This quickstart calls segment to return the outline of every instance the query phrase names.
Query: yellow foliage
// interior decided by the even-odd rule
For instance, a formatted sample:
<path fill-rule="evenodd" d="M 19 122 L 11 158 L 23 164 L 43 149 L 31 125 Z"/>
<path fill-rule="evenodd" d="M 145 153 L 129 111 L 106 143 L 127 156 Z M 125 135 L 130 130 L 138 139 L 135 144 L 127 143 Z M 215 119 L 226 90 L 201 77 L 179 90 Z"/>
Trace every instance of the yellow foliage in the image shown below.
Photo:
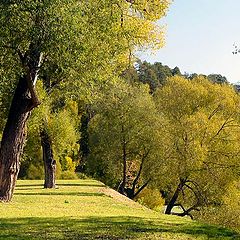
<path fill-rule="evenodd" d="M 161 195 L 161 194 L 158 190 L 154 189 L 146 188 L 137 196 L 136 200 L 140 203 L 152 209 L 157 210 L 162 210 L 163 206 L 165 202 Z"/>
<path fill-rule="evenodd" d="M 62 162 L 62 168 L 64 171 L 68 171 L 66 170 L 73 172 L 75 171 L 76 166 L 75 162 L 73 162 L 71 157 L 66 156 Z"/>

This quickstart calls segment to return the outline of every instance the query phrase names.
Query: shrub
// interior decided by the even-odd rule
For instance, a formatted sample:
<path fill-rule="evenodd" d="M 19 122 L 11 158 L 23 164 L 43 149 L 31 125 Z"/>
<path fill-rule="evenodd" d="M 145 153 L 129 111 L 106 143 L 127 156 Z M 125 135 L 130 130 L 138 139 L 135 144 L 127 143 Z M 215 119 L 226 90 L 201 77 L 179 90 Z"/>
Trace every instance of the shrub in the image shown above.
<path fill-rule="evenodd" d="M 157 190 L 155 189 L 145 188 L 137 197 L 136 201 L 143 205 L 154 210 L 156 210 L 161 211 L 163 208 L 164 202 L 165 204 L 163 197 L 162 199 L 161 193 Z"/>
<path fill-rule="evenodd" d="M 240 183 L 235 182 L 231 184 L 223 197 L 222 201 L 219 205 L 205 208 L 204 211 L 202 211 L 200 215 L 197 215 L 198 218 L 210 223 L 216 224 L 231 228 L 240 232 L 240 217 L 239 219 L 240 213 Z"/>
<path fill-rule="evenodd" d="M 76 173 L 68 170 L 67 171 L 63 171 L 60 175 L 60 179 L 68 180 L 73 179 L 79 179 Z"/>
<path fill-rule="evenodd" d="M 89 178 L 89 177 L 83 173 L 79 172 L 77 173 L 76 174 L 79 179 L 84 179 L 82 180 L 87 179 Z"/>
<path fill-rule="evenodd" d="M 61 164 L 63 172 L 64 171 L 69 171 L 74 172 L 76 167 L 76 165 L 73 161 L 71 157 L 65 156 L 63 160 L 61 160 Z"/>
<path fill-rule="evenodd" d="M 31 180 L 35 180 L 44 179 L 44 170 L 42 166 L 36 166 L 32 164 L 31 163 L 27 171 L 27 175 L 26 178 Z"/>

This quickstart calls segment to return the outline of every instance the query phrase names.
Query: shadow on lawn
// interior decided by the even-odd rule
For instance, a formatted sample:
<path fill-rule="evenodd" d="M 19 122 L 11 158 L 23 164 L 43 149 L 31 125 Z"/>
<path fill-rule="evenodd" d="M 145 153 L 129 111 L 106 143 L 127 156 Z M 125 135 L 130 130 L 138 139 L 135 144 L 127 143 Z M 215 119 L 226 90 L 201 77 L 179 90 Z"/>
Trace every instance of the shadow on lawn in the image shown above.
<path fill-rule="evenodd" d="M 69 187 L 73 186 L 74 188 L 74 186 L 79 187 L 77 186 L 84 187 L 105 187 L 105 185 L 104 184 L 100 184 L 96 183 L 97 184 L 89 183 L 75 183 L 77 184 L 73 183 L 59 183 L 61 184 L 56 184 L 56 188 L 60 187 L 61 186 L 71 186 Z M 36 187 L 36 189 L 39 188 L 43 188 L 44 184 L 43 183 L 41 184 L 18 184 L 16 187 L 16 189 L 22 189 L 24 186 L 26 189 L 26 191 L 28 187 Z"/>
<path fill-rule="evenodd" d="M 201 239 L 240 239 L 240 236 L 233 232 L 232 231 L 214 226 L 200 225 L 194 222 L 188 222 L 184 223 L 174 222 L 169 223 L 163 220 L 153 221 L 148 219 L 124 216 L 126 217 L 91 217 L 82 219 L 66 218 L 20 218 L 0 219 L 0 239 L 46 239 L 113 239 L 144 239 L 144 235 L 149 237 L 146 239 L 162 239 L 160 234 L 188 234 L 192 237 L 201 237 Z"/>
<path fill-rule="evenodd" d="M 77 184 L 71 183 L 59 183 L 61 184 L 57 184 L 57 186 L 79 186 L 86 187 L 84 186 L 89 187 L 105 187 L 105 186 L 104 184 L 100 184 L 96 183 L 97 184 L 88 183 L 90 184 L 86 183 L 75 183 Z"/>
<path fill-rule="evenodd" d="M 97 192 L 59 192 L 55 191 L 55 192 L 26 192 L 28 193 L 24 192 L 15 192 L 14 195 L 24 195 L 28 196 L 26 195 L 32 196 L 37 195 L 35 196 L 40 195 L 54 195 L 59 196 L 59 195 L 63 196 L 61 195 L 76 196 L 107 196 L 103 193 Z"/>

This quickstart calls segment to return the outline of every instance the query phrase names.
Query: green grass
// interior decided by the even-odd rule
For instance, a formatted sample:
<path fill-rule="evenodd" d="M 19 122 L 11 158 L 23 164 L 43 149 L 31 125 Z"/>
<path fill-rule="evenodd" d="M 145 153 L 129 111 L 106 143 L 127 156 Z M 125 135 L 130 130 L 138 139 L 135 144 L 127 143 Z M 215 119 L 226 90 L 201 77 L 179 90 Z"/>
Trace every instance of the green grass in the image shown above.
<path fill-rule="evenodd" d="M 164 215 L 150 210 L 137 204 L 132 204 L 127 201 L 122 201 L 122 198 L 118 196 L 113 198 L 106 195 L 107 190 L 104 185 L 97 181 L 93 180 L 65 180 L 58 181 L 58 189 L 50 190 L 43 189 L 42 181 L 26 181 L 22 180 L 18 182 L 13 199 L 11 203 L 0 203 L 1 218 L 0 223 L 0 239 L 36 239 L 137 239 L 176 239 L 181 240 L 202 239 L 240 239 L 237 234 L 229 230 L 215 226 L 205 225 L 191 220 L 178 217 Z"/>

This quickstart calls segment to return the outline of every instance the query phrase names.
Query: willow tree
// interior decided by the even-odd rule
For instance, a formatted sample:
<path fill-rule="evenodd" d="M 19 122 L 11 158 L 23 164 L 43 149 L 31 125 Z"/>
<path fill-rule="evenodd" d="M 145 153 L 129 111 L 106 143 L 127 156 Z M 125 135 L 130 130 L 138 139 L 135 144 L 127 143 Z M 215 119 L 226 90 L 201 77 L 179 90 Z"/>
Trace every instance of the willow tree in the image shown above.
<path fill-rule="evenodd" d="M 179 206 L 183 208 L 183 213 L 174 213 L 180 216 L 191 215 L 192 212 L 197 211 L 206 206 L 211 207 L 220 201 L 223 194 L 231 181 L 236 179 L 238 171 L 239 137 L 239 108 L 240 100 L 238 95 L 231 87 L 224 85 L 214 84 L 201 76 L 190 81 L 181 77 L 175 77 L 169 79 L 167 84 L 155 94 L 157 105 L 159 110 L 167 120 L 168 124 L 165 125 L 166 139 L 162 144 L 167 145 L 169 150 L 166 155 L 165 164 L 158 169 L 162 169 L 162 174 L 159 181 L 167 193 L 167 203 L 166 214 L 171 214 L 174 206 Z M 166 170 L 167 177 L 163 176 Z"/>
<path fill-rule="evenodd" d="M 149 2 L 145 1 L 80 1 L 41 0 L 33 1 L 25 0 L 23 1 L 1 1 L 0 6 L 0 17 L 2 25 L 0 36 L 0 50 L 3 70 L 8 63 L 12 64 L 11 70 L 15 71 L 15 92 L 12 100 L 2 138 L 0 154 L 0 199 L 4 201 L 10 201 L 12 196 L 20 166 L 20 157 L 24 144 L 26 123 L 32 110 L 40 104 L 35 87 L 38 77 L 44 72 L 50 85 L 54 85 L 63 79 L 70 80 L 77 77 L 82 81 L 93 81 L 105 79 L 114 71 L 120 70 L 130 62 L 132 54 L 136 46 L 142 46 L 147 45 L 151 47 L 162 45 L 162 30 L 157 28 L 154 22 L 164 15 L 169 4 L 166 0 Z M 62 73 L 57 81 L 51 81 L 51 75 Z M 99 71 L 103 74 L 99 78 Z M 82 75 L 78 75 L 79 71 Z"/>

